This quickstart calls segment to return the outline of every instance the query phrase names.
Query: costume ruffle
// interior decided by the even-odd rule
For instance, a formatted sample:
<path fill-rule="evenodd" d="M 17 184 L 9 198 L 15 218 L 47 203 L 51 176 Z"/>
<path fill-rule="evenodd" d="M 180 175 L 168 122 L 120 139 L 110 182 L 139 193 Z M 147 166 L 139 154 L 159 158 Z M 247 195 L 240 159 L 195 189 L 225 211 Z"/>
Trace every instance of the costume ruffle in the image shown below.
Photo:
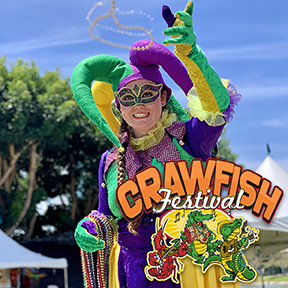
<path fill-rule="evenodd" d="M 228 106 L 228 108 L 222 113 L 226 115 L 225 119 L 226 123 L 228 123 L 233 119 L 233 115 L 235 112 L 234 110 L 242 98 L 242 95 L 237 92 L 236 86 L 235 86 L 230 83 L 228 83 L 228 85 L 226 88 L 230 97 L 230 103 Z"/>
<path fill-rule="evenodd" d="M 190 112 L 192 116 L 197 118 L 201 121 L 205 121 L 209 126 L 219 126 L 229 122 L 233 119 L 233 114 L 235 113 L 234 108 L 236 107 L 242 96 L 237 92 L 236 87 L 227 81 L 223 79 L 222 81 L 228 92 L 230 98 L 230 102 L 226 110 L 223 112 L 215 111 L 217 112 L 205 111 L 202 107 L 202 105 L 197 93 L 195 86 L 191 88 L 187 95 L 188 103 L 188 107 L 190 108 Z"/>
<path fill-rule="evenodd" d="M 170 138 L 166 132 L 158 145 L 152 146 L 144 151 L 140 150 L 136 152 L 129 143 L 126 152 L 126 168 L 128 173 L 128 177 L 133 179 L 137 171 L 144 168 L 148 167 L 152 165 L 152 158 L 156 158 L 159 162 L 164 163 L 172 160 L 176 161 L 181 159 L 180 155 L 177 149 Z M 182 140 L 184 136 L 186 131 L 186 127 L 185 122 L 174 122 L 171 126 L 166 128 L 166 131 L 171 135 L 179 140 Z"/>
<path fill-rule="evenodd" d="M 213 126 L 219 126 L 224 124 L 225 122 L 224 118 L 222 118 L 226 116 L 224 114 L 218 111 L 214 112 L 208 111 L 203 110 L 201 102 L 199 98 L 196 90 L 193 86 L 190 91 L 189 91 L 187 95 L 188 103 L 188 107 L 190 108 L 190 112 L 192 116 L 197 118 L 201 121 L 205 121 L 208 125 Z"/>
<path fill-rule="evenodd" d="M 170 114 L 169 115 L 168 110 L 164 110 L 162 114 L 162 118 L 157 123 L 157 127 L 147 133 L 150 133 L 146 136 L 139 138 L 134 138 L 131 134 L 130 139 L 130 144 L 134 151 L 144 151 L 148 149 L 153 146 L 158 145 L 163 138 L 165 131 L 164 129 L 172 125 L 172 123 L 176 121 L 176 115 L 174 114 Z"/>

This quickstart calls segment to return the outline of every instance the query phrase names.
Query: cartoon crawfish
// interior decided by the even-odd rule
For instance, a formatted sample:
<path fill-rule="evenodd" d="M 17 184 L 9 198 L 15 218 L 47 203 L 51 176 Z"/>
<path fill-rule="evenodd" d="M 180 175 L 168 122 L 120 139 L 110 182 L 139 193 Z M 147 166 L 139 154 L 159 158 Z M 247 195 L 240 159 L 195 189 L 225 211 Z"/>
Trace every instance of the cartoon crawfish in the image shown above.
<path fill-rule="evenodd" d="M 157 231 L 153 236 L 153 242 L 152 242 L 154 250 L 147 254 L 147 258 L 148 266 L 145 267 L 145 273 L 148 279 L 152 281 L 154 277 L 159 281 L 164 281 L 171 277 L 171 280 L 175 283 L 179 283 L 179 280 L 177 278 L 177 274 L 184 270 L 183 269 L 184 265 L 176 258 L 185 256 L 187 249 L 187 244 L 180 239 L 171 246 L 168 246 L 166 242 L 166 237 L 164 234 L 164 232 L 167 220 Z M 179 248 L 175 247 L 179 246 Z"/>

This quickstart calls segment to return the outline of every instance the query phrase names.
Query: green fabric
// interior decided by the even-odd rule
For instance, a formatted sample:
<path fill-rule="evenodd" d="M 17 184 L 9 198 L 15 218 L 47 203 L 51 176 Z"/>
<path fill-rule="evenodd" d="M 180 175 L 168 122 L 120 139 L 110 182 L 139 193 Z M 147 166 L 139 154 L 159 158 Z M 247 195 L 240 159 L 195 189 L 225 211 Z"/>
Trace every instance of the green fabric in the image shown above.
<path fill-rule="evenodd" d="M 112 143 L 119 147 L 120 143 L 117 137 L 110 128 L 107 122 L 104 118 L 96 105 L 91 92 L 91 85 L 94 80 L 112 84 L 112 90 L 116 91 L 121 79 L 133 73 L 132 68 L 123 60 L 117 57 L 109 55 L 97 55 L 83 60 L 75 68 L 71 77 L 71 89 L 77 103 L 85 114 L 106 136 Z"/>
<path fill-rule="evenodd" d="M 79 247 L 87 252 L 94 252 L 105 247 L 104 241 L 103 240 L 99 240 L 94 236 L 85 231 L 87 230 L 81 226 L 82 223 L 87 220 L 91 222 L 89 219 L 90 218 L 83 218 L 78 224 L 76 228 L 74 236 L 77 243 Z"/>
<path fill-rule="evenodd" d="M 110 165 L 108 169 L 105 174 L 105 180 L 106 186 L 108 193 L 108 201 L 109 207 L 113 214 L 117 219 L 118 220 L 122 218 L 123 216 L 117 203 L 116 198 L 117 179 L 118 169 L 117 162 L 113 161 Z"/>
<path fill-rule="evenodd" d="M 181 160 L 182 159 L 184 159 L 187 161 L 189 168 L 190 166 L 190 164 L 192 160 L 193 159 L 195 158 L 191 156 L 188 152 L 184 150 L 175 137 L 174 139 L 173 137 L 172 141 L 176 147 L 180 155 Z"/>
<path fill-rule="evenodd" d="M 221 112 L 225 111 L 227 108 L 230 102 L 230 98 L 227 90 L 223 85 L 218 75 L 215 71 L 209 64 L 207 59 L 204 53 L 198 45 L 195 45 L 195 47 L 192 47 L 192 51 L 189 53 L 188 57 L 198 66 L 207 82 L 215 98 L 220 111 Z"/>
<path fill-rule="evenodd" d="M 185 111 L 181 105 L 178 101 L 174 96 L 173 94 L 172 94 L 166 106 L 170 114 L 171 114 L 175 113 L 177 117 L 177 121 L 181 122 L 185 122 L 189 119 Z"/>
<path fill-rule="evenodd" d="M 117 177 L 118 169 L 116 161 L 113 161 L 110 165 L 105 174 L 105 181 L 108 193 L 108 201 L 109 207 L 111 211 L 117 219 L 118 220 L 122 218 L 123 218 L 123 216 L 119 207 L 116 200 Z M 185 159 L 187 161 L 189 168 L 190 166 L 191 161 L 195 158 L 190 155 L 190 154 L 186 152 L 178 142 L 178 141 L 174 136 L 172 140 L 172 141 L 176 147 L 180 155 L 181 159 Z M 159 161 L 155 158 L 152 158 L 152 160 L 151 165 L 157 168 L 160 171 L 162 178 L 163 176 L 164 165 Z"/>
<path fill-rule="evenodd" d="M 187 44 L 191 46 L 191 51 L 189 48 L 187 51 L 189 59 L 191 60 L 198 66 L 207 82 L 214 96 L 221 113 L 226 110 L 230 102 L 230 98 L 228 93 L 226 89 L 223 85 L 219 77 L 212 67 L 209 64 L 205 55 L 199 46 L 196 45 L 196 36 L 194 32 L 193 25 L 193 21 L 192 17 L 194 4 L 193 4 L 188 8 L 186 12 L 182 11 L 179 11 L 174 14 L 184 22 L 184 26 L 177 26 L 164 29 L 163 33 L 168 36 L 179 36 L 171 39 L 166 39 L 161 43 L 166 44 Z"/>

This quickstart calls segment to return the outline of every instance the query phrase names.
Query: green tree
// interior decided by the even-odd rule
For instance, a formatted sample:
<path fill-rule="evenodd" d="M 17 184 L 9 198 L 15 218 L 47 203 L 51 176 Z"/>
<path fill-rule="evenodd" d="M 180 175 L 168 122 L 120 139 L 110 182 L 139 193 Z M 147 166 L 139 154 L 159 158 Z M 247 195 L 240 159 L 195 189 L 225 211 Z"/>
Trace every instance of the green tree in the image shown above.
<path fill-rule="evenodd" d="M 63 219 L 63 223 L 56 230 L 66 229 L 75 225 L 76 215 L 83 216 L 84 210 L 92 209 L 97 201 L 97 167 L 100 154 L 111 145 L 105 141 L 104 137 L 80 110 L 72 95 L 68 78 L 63 79 L 58 69 L 52 72 L 45 71 L 44 75 L 40 75 L 39 70 L 34 62 L 27 63 L 20 59 L 8 69 L 3 56 L 0 60 L 0 215 L 3 220 L 1 226 L 7 234 L 11 234 L 18 227 L 25 231 L 24 238 L 29 238 L 34 234 L 43 232 L 43 224 L 51 225 L 55 222 L 55 214 L 39 217 L 35 205 L 48 197 L 53 197 L 66 194 L 70 200 L 68 204 L 55 209 Z M 38 232 L 33 231 L 38 227 Z"/>
<path fill-rule="evenodd" d="M 224 159 L 226 160 L 235 162 L 237 160 L 238 156 L 237 154 L 233 153 L 229 145 L 230 145 L 231 140 L 229 137 L 227 140 L 226 135 L 226 128 L 224 128 L 223 132 L 218 142 L 217 143 L 217 152 L 215 156 L 218 158 Z"/>

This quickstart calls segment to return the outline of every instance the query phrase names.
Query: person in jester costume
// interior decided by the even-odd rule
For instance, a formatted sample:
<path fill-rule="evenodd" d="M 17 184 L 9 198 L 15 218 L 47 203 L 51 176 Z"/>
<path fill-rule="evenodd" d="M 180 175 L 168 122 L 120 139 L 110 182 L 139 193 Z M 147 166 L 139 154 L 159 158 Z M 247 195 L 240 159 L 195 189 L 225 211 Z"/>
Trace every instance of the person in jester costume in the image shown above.
<path fill-rule="evenodd" d="M 180 275 L 180 283 L 174 283 L 169 279 L 165 281 L 151 281 L 145 276 L 144 269 L 147 264 L 147 253 L 152 250 L 151 236 L 155 231 L 156 214 L 151 213 L 142 215 L 137 221 L 129 222 L 124 218 L 116 201 L 115 194 L 117 186 L 127 179 L 133 178 L 137 172 L 152 165 L 163 171 L 163 164 L 167 161 L 185 159 L 189 164 L 193 158 L 199 158 L 205 161 L 211 156 L 211 152 L 221 134 L 225 124 L 232 119 L 233 109 L 240 99 L 235 87 L 226 81 L 221 80 L 209 64 L 204 54 L 197 45 L 192 23 L 193 2 L 189 1 L 184 11 L 179 11 L 174 16 L 168 6 L 163 6 L 162 15 L 169 27 L 163 33 L 173 38 L 162 41 L 164 45 L 175 44 L 175 54 L 161 44 L 148 40 L 142 40 L 133 44 L 129 52 L 130 63 L 128 64 L 120 58 L 109 55 L 97 55 L 81 61 L 73 72 L 71 80 L 72 91 L 77 102 L 83 111 L 98 127 L 115 146 L 102 155 L 99 167 L 99 206 L 97 211 L 93 211 L 78 224 L 75 233 L 75 238 L 81 249 L 82 265 L 85 287 L 136 288 L 152 287 L 156 288 L 197 287 L 238 287 L 237 283 L 224 284 L 218 281 L 221 269 L 213 267 L 204 275 L 196 265 L 185 265 L 185 269 L 189 269 L 189 277 Z M 159 70 L 160 65 L 184 92 L 188 99 L 192 119 L 188 118 L 186 113 L 165 83 Z M 111 103 L 115 99 L 116 106 L 122 117 L 122 123 L 118 122 L 111 109 Z"/>

